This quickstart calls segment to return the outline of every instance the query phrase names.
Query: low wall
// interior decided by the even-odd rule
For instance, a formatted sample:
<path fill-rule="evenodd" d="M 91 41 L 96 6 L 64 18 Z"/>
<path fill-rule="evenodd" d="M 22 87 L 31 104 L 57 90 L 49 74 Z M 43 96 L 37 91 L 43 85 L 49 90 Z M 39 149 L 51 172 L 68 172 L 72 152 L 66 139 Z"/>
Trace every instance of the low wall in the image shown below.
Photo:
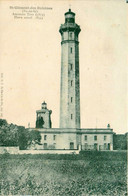
<path fill-rule="evenodd" d="M 51 150 L 43 150 L 45 149 L 41 150 L 19 150 L 19 147 L 0 147 L 0 154 L 7 154 L 5 153 L 14 154 L 79 154 L 79 150 L 76 149 L 72 150 L 60 150 L 62 149 L 58 150 L 55 149 Z"/>
<path fill-rule="evenodd" d="M 19 152 L 19 147 L 18 146 L 16 147 L 8 147 L 0 146 L 0 154 L 6 154 L 4 153 L 14 154 L 18 154 Z"/>
<path fill-rule="evenodd" d="M 79 154 L 79 150 L 19 150 L 18 154 Z"/>

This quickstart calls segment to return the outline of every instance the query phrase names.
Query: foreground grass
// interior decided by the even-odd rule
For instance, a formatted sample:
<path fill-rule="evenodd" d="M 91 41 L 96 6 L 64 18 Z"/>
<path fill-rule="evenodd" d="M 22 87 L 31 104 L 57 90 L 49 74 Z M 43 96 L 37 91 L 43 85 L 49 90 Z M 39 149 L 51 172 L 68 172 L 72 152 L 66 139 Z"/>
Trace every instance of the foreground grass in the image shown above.
<path fill-rule="evenodd" d="M 64 196 L 68 195 L 75 196 L 98 195 L 120 196 L 127 195 L 126 190 L 126 152 L 84 152 L 79 155 L 0 155 L 1 164 L 0 169 L 0 195 L 32 195 L 55 196 L 60 195 Z"/>

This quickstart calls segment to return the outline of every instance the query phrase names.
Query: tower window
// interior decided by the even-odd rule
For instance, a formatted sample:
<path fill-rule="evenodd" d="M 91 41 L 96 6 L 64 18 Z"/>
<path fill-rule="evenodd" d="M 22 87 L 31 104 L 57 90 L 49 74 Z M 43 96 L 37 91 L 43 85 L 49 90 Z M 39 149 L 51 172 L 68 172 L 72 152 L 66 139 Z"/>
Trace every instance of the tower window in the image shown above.
<path fill-rule="evenodd" d="M 104 140 L 106 141 L 107 136 L 104 136 Z"/>
<path fill-rule="evenodd" d="M 96 141 L 97 140 L 97 136 L 94 136 L 94 140 Z"/>
<path fill-rule="evenodd" d="M 85 140 L 87 140 L 87 136 L 85 134 Z"/>
<path fill-rule="evenodd" d="M 71 104 L 73 101 L 73 97 L 71 97 Z"/>
<path fill-rule="evenodd" d="M 56 135 L 53 135 L 53 140 L 56 140 Z"/>
<path fill-rule="evenodd" d="M 47 140 L 47 135 L 44 135 L 44 140 Z"/>
<path fill-rule="evenodd" d="M 71 86 L 73 86 L 73 80 L 71 80 Z"/>
<path fill-rule="evenodd" d="M 72 39 L 72 33 L 69 34 L 71 39 Z"/>
<path fill-rule="evenodd" d="M 64 34 L 62 34 L 62 42 L 64 39 Z"/>
<path fill-rule="evenodd" d="M 71 114 L 71 119 L 73 119 L 73 114 Z"/>
<path fill-rule="evenodd" d="M 71 46 L 70 51 L 72 54 L 72 48 Z"/>
<path fill-rule="evenodd" d="M 74 65 L 70 64 L 70 70 L 72 70 L 73 66 Z"/>

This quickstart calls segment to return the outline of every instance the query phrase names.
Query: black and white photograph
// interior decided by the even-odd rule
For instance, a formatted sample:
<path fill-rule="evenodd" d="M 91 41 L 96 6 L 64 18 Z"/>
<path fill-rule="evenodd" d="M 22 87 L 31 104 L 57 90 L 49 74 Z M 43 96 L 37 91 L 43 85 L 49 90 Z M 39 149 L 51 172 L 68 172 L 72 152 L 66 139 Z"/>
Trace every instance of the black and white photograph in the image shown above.
<path fill-rule="evenodd" d="M 128 141 L 127 118 L 128 107 L 127 103 L 127 79 L 128 47 L 127 43 L 128 39 L 128 3 L 124 0 L 30 0 L 6 0 L 8 1 L 1 0 L 0 3 L 0 195 L 5 196 L 10 195 L 27 196 L 25 195 L 56 196 L 127 196 L 127 179 L 128 175 L 127 170 L 127 153 Z"/>

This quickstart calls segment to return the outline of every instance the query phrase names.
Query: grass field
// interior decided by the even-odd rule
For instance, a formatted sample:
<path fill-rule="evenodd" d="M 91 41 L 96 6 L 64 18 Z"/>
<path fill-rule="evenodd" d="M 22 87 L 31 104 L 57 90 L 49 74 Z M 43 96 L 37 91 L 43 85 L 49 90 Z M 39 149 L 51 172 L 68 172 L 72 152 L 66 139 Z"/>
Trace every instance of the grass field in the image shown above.
<path fill-rule="evenodd" d="M 100 195 L 119 196 L 127 195 L 126 184 L 126 167 L 127 165 L 126 152 L 84 152 L 79 155 L 10 155 L 6 154 L 4 155 L 0 155 L 0 195 L 27 195 L 58 196 L 56 195 L 65 196 L 69 195 L 72 196 Z"/>

